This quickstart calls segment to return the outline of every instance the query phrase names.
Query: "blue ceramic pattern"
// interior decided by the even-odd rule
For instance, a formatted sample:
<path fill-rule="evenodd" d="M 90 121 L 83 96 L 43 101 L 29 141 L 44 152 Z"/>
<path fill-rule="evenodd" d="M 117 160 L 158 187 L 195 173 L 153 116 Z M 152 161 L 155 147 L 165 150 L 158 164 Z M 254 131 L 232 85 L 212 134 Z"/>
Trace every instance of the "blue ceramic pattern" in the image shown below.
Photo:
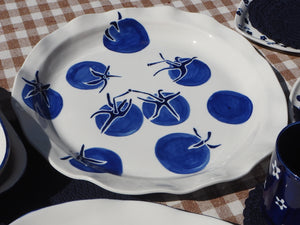
<path fill-rule="evenodd" d="M 60 159 L 65 160 L 69 160 L 70 164 L 79 169 L 87 172 L 100 173 L 107 173 L 105 172 L 111 173 L 117 175 L 121 175 L 123 171 L 122 161 L 118 154 L 110 150 L 102 148 L 93 148 L 85 149 L 84 145 L 82 145 L 80 152 L 75 157 L 69 156 L 67 156 Z"/>
<path fill-rule="evenodd" d="M 103 91 L 104 89 L 108 84 L 108 80 L 113 77 L 122 77 L 118 75 L 111 75 L 109 72 L 110 66 L 106 66 L 103 64 L 99 62 L 89 61 L 84 61 L 75 64 L 69 68 L 67 72 L 66 79 L 70 85 L 76 88 L 86 90 L 91 89 L 95 89 L 100 88 L 99 93 Z"/>
<path fill-rule="evenodd" d="M 162 165 L 167 169 L 172 172 L 180 174 L 188 174 L 200 171 L 207 165 L 210 159 L 210 148 L 215 148 L 221 145 L 211 145 L 207 143 L 211 136 L 211 132 L 208 132 L 208 136 L 205 141 L 198 133 L 196 129 L 194 129 L 195 134 L 179 133 L 172 133 L 165 136 L 159 139 L 156 144 L 155 148 L 155 152 L 156 156 Z"/>
<path fill-rule="evenodd" d="M 279 159 L 275 151 L 272 155 L 269 171 L 266 181 L 264 185 L 264 190 L 263 194 L 265 199 L 263 207 L 267 214 L 269 218 L 270 218 L 277 223 L 275 224 L 299 225 L 300 223 L 300 177 L 297 178 L 288 171 Z"/>
<path fill-rule="evenodd" d="M 106 93 L 107 103 L 100 106 L 99 110 L 88 116 L 95 122 L 99 130 L 99 135 L 107 135 L 117 137 L 129 136 L 139 131 L 143 124 L 145 118 L 154 124 L 160 126 L 175 126 L 185 122 L 190 116 L 191 110 L 189 102 L 179 91 L 170 91 L 158 89 L 156 93 L 150 93 L 143 90 L 130 89 L 116 96 Z M 207 144 L 213 132 L 207 132 L 207 138 L 203 139 L 194 128 L 194 134 L 184 133 L 170 133 L 157 140 L 154 151 L 159 162 L 169 171 L 180 174 L 188 174 L 200 171 L 207 165 L 210 159 L 210 149 L 218 147 L 222 144 L 215 145 Z M 109 50 L 121 53 L 135 53 L 145 48 L 150 42 L 148 35 L 143 25 L 131 18 L 123 19 L 120 13 L 118 21 L 111 22 L 111 27 L 106 30 L 103 39 L 104 46 Z M 228 90 L 214 92 L 207 102 L 207 108 L 210 115 L 220 122 L 231 124 L 238 124 L 246 122 L 251 116 L 253 107 L 251 100 L 246 96 L 240 93 Z M 155 80 L 156 75 L 166 70 L 171 80 L 175 83 L 186 87 L 199 86 L 207 82 L 211 76 L 211 71 L 208 65 L 201 61 L 195 56 L 190 58 L 177 56 L 172 60 L 165 59 L 163 55 L 159 53 L 162 60 L 145 65 L 145 69 L 151 66 L 163 63 L 167 66 L 160 69 L 153 75 Z M 82 61 L 71 66 L 66 73 L 66 80 L 72 87 L 83 90 L 99 89 L 99 95 L 102 95 L 108 85 L 113 85 L 109 79 L 114 78 L 122 79 L 122 76 L 110 74 L 110 66 L 94 61 Z M 30 81 L 24 78 L 25 84 L 22 94 L 24 102 L 41 116 L 48 119 L 53 119 L 58 116 L 63 106 L 63 100 L 60 94 L 50 88 L 50 84 L 45 85 L 40 82 L 37 71 L 35 80 Z M 122 175 L 122 160 L 115 152 L 101 147 L 85 149 L 83 145 L 79 154 L 62 158 L 64 160 L 68 159 L 72 166 L 87 172 L 106 172 Z M 118 66 L 114 61 L 112 66 Z"/>
<path fill-rule="evenodd" d="M 177 56 L 175 57 L 174 61 L 165 59 L 161 52 L 159 54 L 162 60 L 155 62 L 149 63 L 146 65 L 151 66 L 162 63 L 166 63 L 168 66 L 157 71 L 153 76 L 155 76 L 162 71 L 167 70 L 169 75 L 172 80 L 178 84 L 185 86 L 198 86 L 203 84 L 209 80 L 211 76 L 211 72 L 209 68 L 205 63 L 201 61 L 196 59 L 197 57 L 188 58 L 184 58 Z"/>
<path fill-rule="evenodd" d="M 50 120 L 56 118 L 59 114 L 61 111 L 63 107 L 63 100 L 60 94 L 52 89 L 50 88 L 50 84 L 42 84 L 39 79 L 38 73 L 40 72 L 36 71 L 35 78 L 36 79 L 30 81 L 24 78 L 22 78 L 25 82 L 26 83 L 23 89 L 22 94 L 22 98 L 26 105 L 35 111 L 42 117 Z"/>
<path fill-rule="evenodd" d="M 253 105 L 251 101 L 248 97 L 237 92 L 225 90 L 226 91 L 220 91 L 213 93 L 208 100 L 207 105 L 208 110 L 211 115 L 216 119 L 222 122 L 230 124 L 240 124 L 246 122 L 251 116 L 253 109 Z"/>
<path fill-rule="evenodd" d="M 134 104 L 133 104 L 131 98 L 129 101 L 126 99 L 122 101 L 116 101 L 114 97 L 112 102 L 109 94 L 107 94 L 107 99 L 108 103 L 100 108 L 98 111 L 91 115 L 91 118 L 95 117 L 96 123 L 101 132 L 111 136 L 118 136 L 118 137 L 131 135 L 139 130 L 142 125 L 143 121 L 143 116 L 141 110 Z"/>
<path fill-rule="evenodd" d="M 143 102 L 142 108 L 144 116 L 148 119 L 153 123 L 158 125 L 167 126 L 176 125 L 181 123 L 187 120 L 189 116 L 190 112 L 190 108 L 188 102 L 184 97 L 180 95 L 180 92 L 175 93 L 163 92 L 163 90 L 158 90 L 158 93 L 153 95 L 149 93 L 139 91 L 139 93 L 147 94 L 147 98 L 143 98 L 139 97 Z"/>
<path fill-rule="evenodd" d="M 96 123 L 101 132 L 111 136 L 128 136 L 138 131 L 143 123 L 143 116 L 144 116 L 153 123 L 158 125 L 167 126 L 176 125 L 181 123 L 188 119 L 190 112 L 189 104 L 185 98 L 179 94 L 180 92 L 175 93 L 163 92 L 163 90 L 158 90 L 158 94 L 153 94 L 137 90 L 130 89 L 126 92 L 111 99 L 109 92 L 107 95 L 107 105 L 101 106 L 99 110 L 91 115 L 91 118 L 95 117 Z M 143 101 L 141 110 L 136 104 L 133 104 L 132 98 L 121 101 L 117 99 L 133 93 L 137 95 L 135 100 Z"/>
<path fill-rule="evenodd" d="M 149 45 L 150 41 L 147 32 L 142 24 L 132 18 L 127 18 L 123 19 L 120 13 L 118 11 L 118 21 L 114 21 L 110 23 L 111 27 L 107 28 L 103 37 L 103 42 L 104 46 L 110 50 L 121 53 L 134 53 L 140 51 Z"/>

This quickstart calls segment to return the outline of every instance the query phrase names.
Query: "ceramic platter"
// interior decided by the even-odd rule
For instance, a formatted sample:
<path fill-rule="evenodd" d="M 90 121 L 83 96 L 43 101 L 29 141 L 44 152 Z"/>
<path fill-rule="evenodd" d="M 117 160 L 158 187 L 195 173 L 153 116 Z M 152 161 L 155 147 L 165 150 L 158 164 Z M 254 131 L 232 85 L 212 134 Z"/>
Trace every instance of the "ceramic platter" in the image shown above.
<path fill-rule="evenodd" d="M 159 7 L 144 9 L 124 9 L 100 14 L 86 15 L 75 19 L 62 28 L 46 37 L 33 49 L 16 77 L 12 95 L 14 99 L 13 104 L 27 137 L 58 171 L 72 178 L 87 180 L 111 191 L 128 194 L 140 194 L 156 192 L 185 193 L 216 183 L 234 179 L 245 174 L 264 157 L 272 151 L 274 142 L 278 133 L 287 122 L 287 108 L 284 95 L 270 66 L 243 37 L 218 23 L 208 16 L 180 11 L 170 7 Z"/>
<path fill-rule="evenodd" d="M 279 50 L 292 53 L 300 53 L 300 49 L 296 49 L 294 48 L 288 47 L 269 38 L 265 35 L 260 32 L 255 28 L 251 25 L 249 18 L 248 9 L 248 5 L 254 0 L 242 0 L 239 6 L 235 16 L 235 24 L 236 30 L 246 37 L 247 38 L 253 41 L 268 47 Z"/>
<path fill-rule="evenodd" d="M 85 224 L 94 225 L 99 224 L 99 222 L 106 224 L 113 224 L 136 225 L 144 224 L 146 225 L 150 224 L 165 225 L 169 224 L 176 225 L 184 224 L 193 225 L 229 225 L 229 223 L 210 217 L 186 212 L 158 204 L 139 201 L 125 201 L 105 199 L 95 199 L 93 200 L 83 200 L 70 202 L 57 205 L 41 209 L 28 214 L 11 223 L 10 225 L 33 225 L 38 224 L 51 225 L 55 224 L 60 225 L 78 225 Z"/>

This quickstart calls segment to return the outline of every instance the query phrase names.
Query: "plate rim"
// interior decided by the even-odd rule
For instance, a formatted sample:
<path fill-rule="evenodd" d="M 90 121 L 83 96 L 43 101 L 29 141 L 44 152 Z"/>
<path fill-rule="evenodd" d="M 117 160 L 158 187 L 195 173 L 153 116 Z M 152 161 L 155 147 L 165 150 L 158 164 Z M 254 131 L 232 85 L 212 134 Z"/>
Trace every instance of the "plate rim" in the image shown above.
<path fill-rule="evenodd" d="M 78 211 L 82 212 L 81 217 L 85 218 L 84 210 L 92 209 L 91 216 L 101 217 L 101 209 L 104 209 L 104 207 L 110 207 L 105 210 L 111 210 L 117 214 L 118 214 L 117 209 L 122 209 L 120 213 L 122 218 L 124 217 L 124 212 L 128 211 L 133 208 L 143 212 L 147 213 L 147 215 L 152 215 L 154 211 L 156 216 L 163 217 L 163 222 L 167 218 L 172 221 L 171 217 L 176 215 L 176 218 L 192 219 L 193 223 L 198 222 L 209 224 L 220 225 L 229 225 L 230 223 L 226 221 L 206 215 L 203 215 L 180 210 L 175 208 L 170 207 L 159 203 L 136 200 L 126 200 L 110 199 L 105 198 L 101 199 L 95 199 L 77 200 L 71 201 L 49 206 L 44 207 L 30 212 L 13 221 L 8 225 L 19 225 L 26 224 L 33 220 L 37 222 L 33 224 L 38 224 L 41 222 L 36 219 L 40 218 L 43 219 L 45 215 L 50 213 L 50 217 L 55 218 L 58 217 L 53 217 L 53 213 L 57 215 L 57 211 L 65 213 L 69 211 Z M 94 210 L 97 210 L 97 215 L 93 215 L 96 214 Z M 133 216 L 134 212 L 128 216 Z M 73 214 L 75 217 L 79 213 Z"/>
<path fill-rule="evenodd" d="M 3 132 L 3 136 L 5 143 L 5 148 L 4 152 L 3 157 L 0 158 L 0 177 L 2 172 L 4 170 L 8 160 L 9 159 L 11 150 L 10 149 L 10 143 L 8 135 L 7 129 L 3 121 L 3 119 L 4 118 L 0 117 L 0 129 L 2 134 Z M 1 147 L 2 149 L 2 145 L 1 143 Z"/>

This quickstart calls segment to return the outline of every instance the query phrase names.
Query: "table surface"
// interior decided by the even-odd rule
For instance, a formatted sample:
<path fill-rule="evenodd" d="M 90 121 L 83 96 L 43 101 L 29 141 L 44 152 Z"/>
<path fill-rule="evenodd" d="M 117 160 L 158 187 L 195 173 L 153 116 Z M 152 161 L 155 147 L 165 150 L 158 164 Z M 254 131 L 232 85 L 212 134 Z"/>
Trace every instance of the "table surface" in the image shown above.
<path fill-rule="evenodd" d="M 0 222 L 7 224 L 29 211 L 70 200 L 94 198 L 134 199 L 155 202 L 198 214 L 207 215 L 237 224 L 243 224 L 245 203 L 250 191 L 258 184 L 263 183 L 270 157 L 265 158 L 246 175 L 234 181 L 214 185 L 189 194 L 182 195 L 162 194 L 153 194 L 138 196 L 128 196 L 111 193 L 87 182 L 81 181 L 73 181 L 53 169 L 30 145 L 25 139 L 14 114 L 8 109 L 9 101 L 0 97 L 1 109 L 5 105 L 5 114 L 14 127 L 24 143 L 28 154 L 28 164 L 23 176 L 14 187 L 0 195 Z M 9 98 L 12 89 L 15 77 L 27 56 L 36 44 L 45 36 L 61 27 L 74 18 L 84 14 L 98 13 L 128 7 L 135 7 L 140 8 L 167 5 L 185 11 L 202 13 L 213 17 L 220 23 L 234 30 L 234 19 L 240 0 L 148 0 L 137 1 L 133 0 L 53 0 L 0 0 L 0 86 Z M 289 90 L 300 75 L 300 60 L 299 56 L 281 52 L 252 43 L 257 48 L 261 51 L 266 58 L 282 75 L 284 79 L 283 83 Z M 85 196 L 77 188 L 84 188 L 91 191 Z M 68 195 L 72 190 L 72 198 L 62 197 Z M 7 207 L 5 203 L 10 202 L 14 205 Z M 42 174 L 47 171 L 47 178 Z"/>

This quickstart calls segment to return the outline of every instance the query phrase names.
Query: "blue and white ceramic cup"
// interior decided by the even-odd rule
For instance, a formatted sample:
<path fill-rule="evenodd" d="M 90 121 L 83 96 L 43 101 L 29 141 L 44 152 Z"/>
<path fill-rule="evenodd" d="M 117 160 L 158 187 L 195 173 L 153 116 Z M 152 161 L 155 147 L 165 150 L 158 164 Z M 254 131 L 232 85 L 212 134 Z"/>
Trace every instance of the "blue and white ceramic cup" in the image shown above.
<path fill-rule="evenodd" d="M 277 138 L 275 151 L 272 154 L 267 177 L 264 185 L 263 198 L 263 210 L 269 223 L 273 225 L 300 225 L 300 155 L 299 157 L 300 149 L 300 121 L 289 125 L 281 131 Z"/>

